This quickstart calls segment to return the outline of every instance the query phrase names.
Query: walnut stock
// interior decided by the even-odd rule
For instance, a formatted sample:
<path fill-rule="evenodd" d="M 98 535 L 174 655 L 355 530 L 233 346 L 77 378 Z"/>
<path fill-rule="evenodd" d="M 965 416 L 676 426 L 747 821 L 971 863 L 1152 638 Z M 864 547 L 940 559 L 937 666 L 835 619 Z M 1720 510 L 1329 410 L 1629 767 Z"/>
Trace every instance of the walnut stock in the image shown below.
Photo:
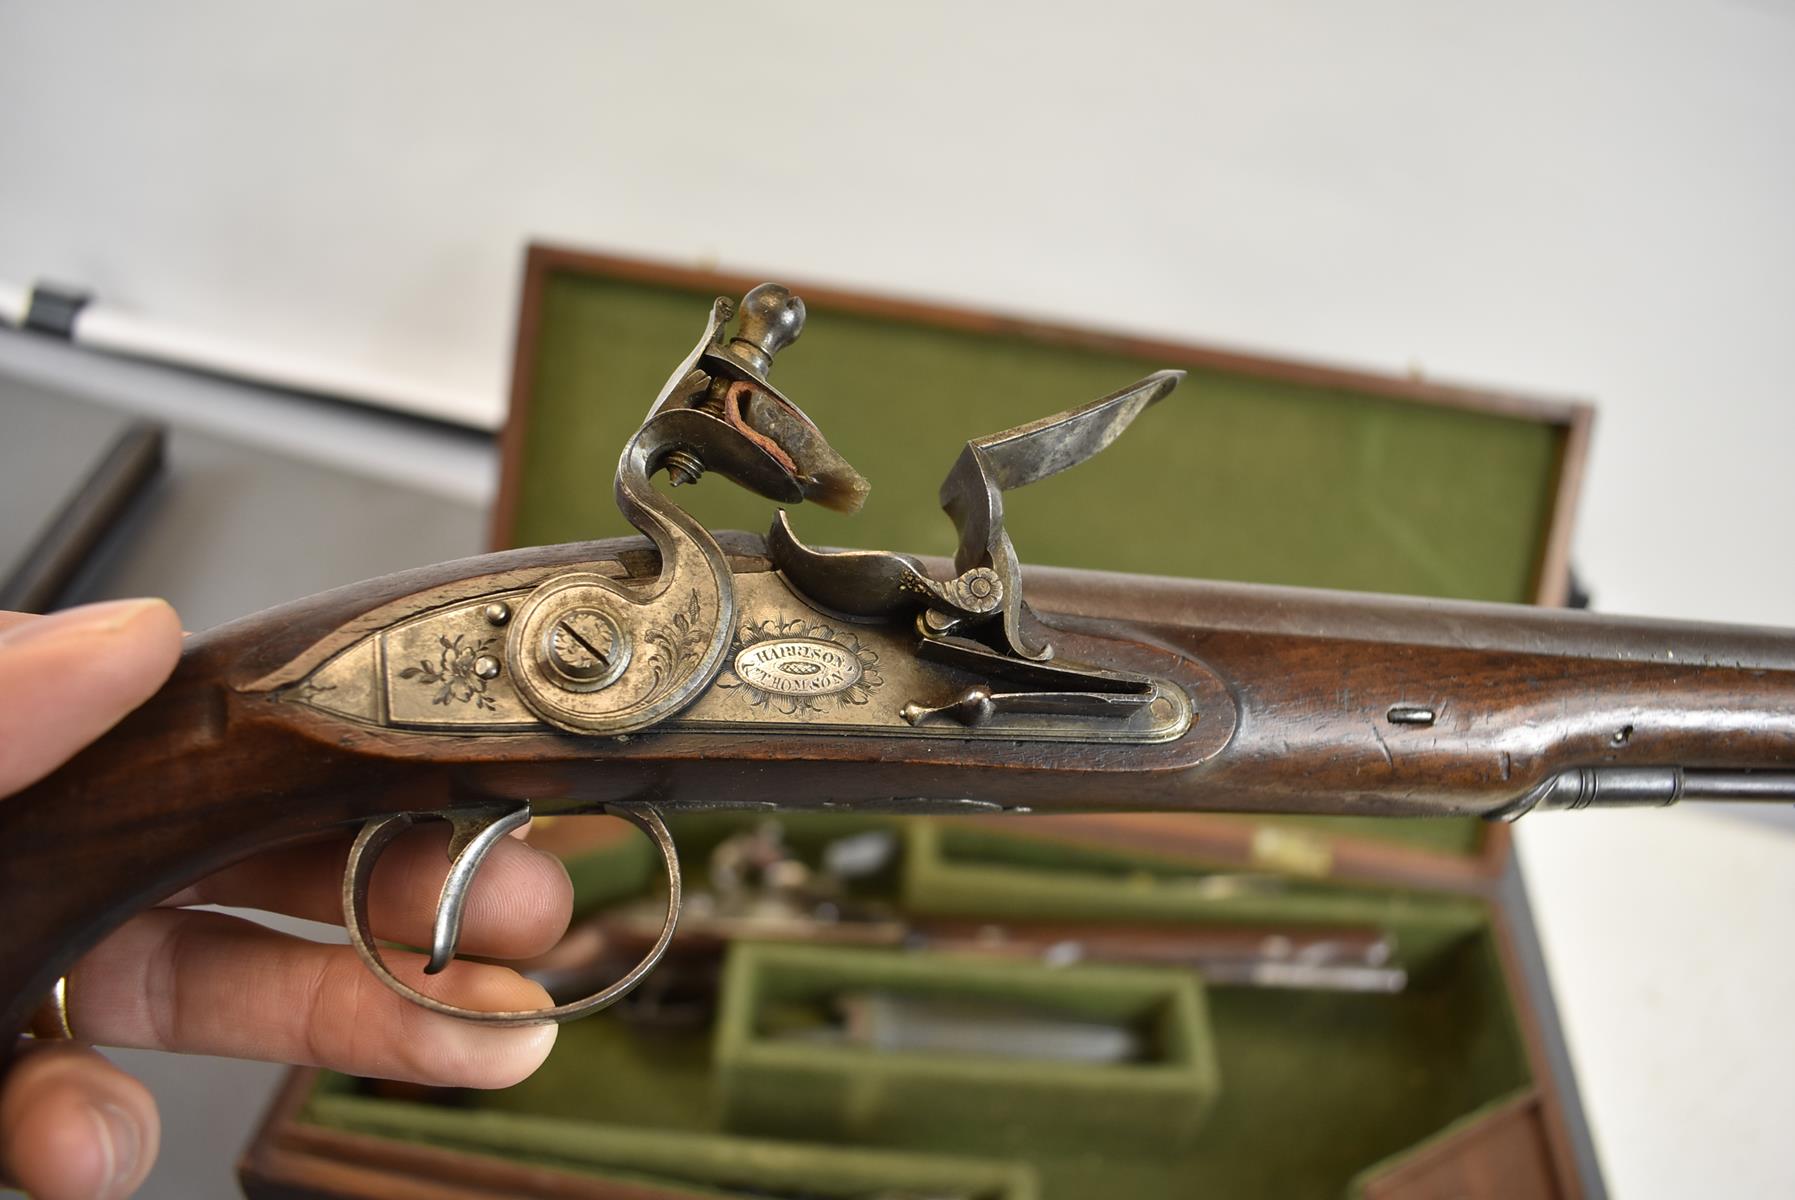
<path fill-rule="evenodd" d="M 679 729 L 608 737 L 544 730 L 471 736 L 360 724 L 297 701 L 292 664 L 384 627 L 419 604 L 531 587 L 571 567 L 623 580 L 652 577 L 659 568 L 649 544 L 636 538 L 498 553 L 385 577 L 267 611 L 191 638 L 173 678 L 151 701 L 50 778 L 0 803 L 0 843 L 7 847 L 0 899 L 15 916 L 0 933 L 0 983 L 8 1026 L 17 1031 L 54 980 L 112 927 L 193 881 L 264 848 L 345 833 L 384 813 L 449 811 L 478 801 L 531 799 L 539 811 L 589 811 L 606 804 L 653 805 L 667 813 L 722 806 L 1065 811 L 1227 810 L 1383 815 L 1502 814 L 1567 770 L 1604 767 L 1767 772 L 1795 770 L 1795 633 L 1614 618 L 1574 612 L 1044 569 L 1025 570 L 1027 593 L 1061 656 L 1087 666 L 1172 680 L 1189 696 L 1195 716 L 1181 737 L 1150 744 L 828 734 L 797 720 L 757 733 Z M 718 539 L 738 577 L 770 571 L 760 538 L 724 534 Z"/>

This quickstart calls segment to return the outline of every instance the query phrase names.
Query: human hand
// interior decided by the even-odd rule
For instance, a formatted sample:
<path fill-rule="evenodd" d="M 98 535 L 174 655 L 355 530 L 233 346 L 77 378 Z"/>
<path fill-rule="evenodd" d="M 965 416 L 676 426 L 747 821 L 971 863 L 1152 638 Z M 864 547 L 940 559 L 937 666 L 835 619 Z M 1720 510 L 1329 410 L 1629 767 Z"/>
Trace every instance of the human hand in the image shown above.
<path fill-rule="evenodd" d="M 205 903 L 250 908 L 341 924 L 340 882 L 350 840 L 266 852 L 206 879 L 130 920 L 81 958 L 66 978 L 67 1025 L 78 1041 L 49 1041 L 22 1050 L 0 1084 L 0 1172 L 41 1200 L 87 1200 L 130 1195 L 152 1167 L 159 1143 L 159 1118 L 149 1091 L 83 1043 L 168 1050 L 285 1062 L 440 1085 L 502 1088 L 531 1074 L 554 1044 L 554 1026 L 496 1029 L 445 1018 L 409 1003 L 370 976 L 348 946 L 314 944 L 229 915 L 190 910 Z M 48 774 L 157 691 L 179 657 L 182 630 L 173 609 L 162 600 L 129 600 L 72 609 L 45 618 L 0 612 L 0 797 L 10 796 Z M 477 956 L 519 958 L 545 952 L 560 938 L 570 917 L 571 887 L 561 861 L 514 838 L 494 850 L 477 877 L 467 905 L 462 947 Z M 374 929 L 378 937 L 427 945 L 434 900 L 447 866 L 445 828 L 434 822 L 436 838 L 421 834 L 393 846 L 376 877 L 371 911 L 389 916 Z M 524 1009 L 550 1003 L 542 988 L 503 966 L 456 961 L 428 989 L 448 1001 L 478 1009 Z M 395 974 L 415 985 L 422 981 L 422 956 L 387 953 Z"/>

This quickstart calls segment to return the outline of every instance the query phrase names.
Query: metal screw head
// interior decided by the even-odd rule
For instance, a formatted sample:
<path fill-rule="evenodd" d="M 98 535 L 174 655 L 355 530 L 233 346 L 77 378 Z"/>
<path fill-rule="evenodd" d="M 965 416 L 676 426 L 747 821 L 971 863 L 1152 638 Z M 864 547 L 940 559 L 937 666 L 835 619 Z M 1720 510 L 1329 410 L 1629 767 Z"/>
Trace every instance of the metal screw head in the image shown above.
<path fill-rule="evenodd" d="M 483 610 L 483 615 L 487 622 L 494 626 L 503 626 L 510 621 L 512 614 L 510 606 L 503 602 L 493 602 L 486 605 Z"/>
<path fill-rule="evenodd" d="M 482 655 L 475 659 L 472 669 L 474 675 L 483 680 L 490 680 L 495 678 L 501 673 L 501 663 L 496 657 L 489 655 Z"/>
<path fill-rule="evenodd" d="M 594 608 L 576 608 L 562 615 L 545 631 L 544 658 L 548 667 L 576 690 L 592 690 L 614 681 L 627 663 L 628 648 L 618 627 L 609 617 Z"/>

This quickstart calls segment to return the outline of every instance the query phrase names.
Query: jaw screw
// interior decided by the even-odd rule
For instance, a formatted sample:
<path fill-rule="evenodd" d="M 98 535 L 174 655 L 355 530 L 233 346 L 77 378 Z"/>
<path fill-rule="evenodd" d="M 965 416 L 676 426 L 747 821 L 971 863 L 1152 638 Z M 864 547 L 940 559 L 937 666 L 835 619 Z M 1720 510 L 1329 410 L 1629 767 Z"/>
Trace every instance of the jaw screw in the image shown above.
<path fill-rule="evenodd" d="M 697 483 L 704 473 L 704 465 L 696 455 L 684 449 L 676 449 L 668 454 L 663 464 L 668 472 L 671 485 L 675 487 Z"/>

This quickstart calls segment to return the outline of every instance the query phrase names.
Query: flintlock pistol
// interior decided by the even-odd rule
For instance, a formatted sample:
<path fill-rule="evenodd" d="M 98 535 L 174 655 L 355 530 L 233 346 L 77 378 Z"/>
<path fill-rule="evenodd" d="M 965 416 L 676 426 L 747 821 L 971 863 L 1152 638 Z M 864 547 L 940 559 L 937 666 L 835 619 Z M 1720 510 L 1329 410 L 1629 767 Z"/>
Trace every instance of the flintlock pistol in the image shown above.
<path fill-rule="evenodd" d="M 765 537 L 708 531 L 651 481 L 687 486 L 717 475 L 779 503 L 858 508 L 867 485 L 768 376 L 774 358 L 801 333 L 805 307 L 784 288 L 766 283 L 735 305 L 720 298 L 622 454 L 613 486 L 620 511 L 643 536 L 494 553 L 405 572 L 322 594 L 192 636 L 167 686 L 106 736 L 31 790 L 0 803 L 4 909 L 31 917 L 0 926 L 0 996 L 13 1031 L 78 956 L 133 913 L 257 850 L 357 829 L 344 883 L 345 922 L 356 950 L 384 984 L 435 1011 L 502 1026 L 558 1021 L 595 1011 L 631 989 L 667 950 L 681 905 L 678 861 L 662 815 L 708 809 L 882 811 L 905 813 L 1186 810 L 1513 817 L 1538 809 L 1666 805 L 1690 798 L 1795 801 L 1795 633 L 1601 617 L 1587 613 L 1022 567 L 1004 525 L 1004 495 L 1090 458 L 1178 385 L 1182 373 L 1162 370 L 1088 405 L 966 444 L 939 493 L 960 538 L 952 564 L 888 552 L 826 550 L 806 544 L 782 511 Z M 669 872 L 666 920 L 640 965 L 594 996 L 536 1011 L 478 1012 L 445 1004 L 396 979 L 369 930 L 368 883 L 382 848 L 419 820 L 451 823 L 450 864 L 434 923 L 429 970 L 453 958 L 469 883 L 495 841 L 534 815 L 602 812 L 628 818 L 653 839 Z"/>

